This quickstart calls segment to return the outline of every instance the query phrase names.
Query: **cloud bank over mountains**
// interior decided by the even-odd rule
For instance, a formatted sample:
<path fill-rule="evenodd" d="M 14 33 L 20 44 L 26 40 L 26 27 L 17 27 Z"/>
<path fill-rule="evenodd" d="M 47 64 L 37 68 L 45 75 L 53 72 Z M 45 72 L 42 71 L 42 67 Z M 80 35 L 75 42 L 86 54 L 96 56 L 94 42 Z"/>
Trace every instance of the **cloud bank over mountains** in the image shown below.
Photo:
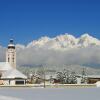
<path fill-rule="evenodd" d="M 60 35 L 53 38 L 45 37 L 41 37 L 40 39 L 36 40 L 34 40 L 26 45 L 17 44 L 16 46 L 17 54 L 17 64 L 20 66 L 39 66 L 43 65 L 48 66 L 57 66 L 61 67 L 65 65 L 67 66 L 72 65 L 83 65 L 93 67 L 99 67 L 100 65 L 100 40 L 97 39 L 87 34 L 85 34 L 77 38 L 69 34 L 64 34 L 66 35 Z M 3 61 L 5 58 L 5 49 L 4 47 L 0 47 L 0 61 Z"/>

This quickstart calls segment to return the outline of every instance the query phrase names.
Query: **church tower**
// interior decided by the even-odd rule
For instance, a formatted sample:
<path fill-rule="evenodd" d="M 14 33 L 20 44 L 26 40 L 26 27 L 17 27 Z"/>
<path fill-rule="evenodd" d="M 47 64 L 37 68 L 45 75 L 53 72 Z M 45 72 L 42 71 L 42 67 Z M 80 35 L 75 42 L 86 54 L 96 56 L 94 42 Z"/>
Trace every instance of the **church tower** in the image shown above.
<path fill-rule="evenodd" d="M 16 49 L 14 44 L 13 39 L 10 39 L 10 44 L 9 42 L 8 47 L 6 53 L 6 62 L 10 62 L 8 63 L 14 68 L 16 68 Z"/>

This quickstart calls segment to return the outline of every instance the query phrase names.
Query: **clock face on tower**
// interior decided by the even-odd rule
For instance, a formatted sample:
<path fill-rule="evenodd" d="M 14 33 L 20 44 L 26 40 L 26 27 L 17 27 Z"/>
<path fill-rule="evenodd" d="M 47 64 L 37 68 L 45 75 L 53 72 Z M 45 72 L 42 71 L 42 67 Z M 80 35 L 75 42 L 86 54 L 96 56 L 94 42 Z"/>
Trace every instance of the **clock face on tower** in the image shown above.
<path fill-rule="evenodd" d="M 10 39 L 10 41 L 8 45 L 8 47 L 6 53 L 6 62 L 9 62 L 12 67 L 15 68 L 16 68 L 16 51 L 15 46 L 13 40 L 14 39 Z"/>

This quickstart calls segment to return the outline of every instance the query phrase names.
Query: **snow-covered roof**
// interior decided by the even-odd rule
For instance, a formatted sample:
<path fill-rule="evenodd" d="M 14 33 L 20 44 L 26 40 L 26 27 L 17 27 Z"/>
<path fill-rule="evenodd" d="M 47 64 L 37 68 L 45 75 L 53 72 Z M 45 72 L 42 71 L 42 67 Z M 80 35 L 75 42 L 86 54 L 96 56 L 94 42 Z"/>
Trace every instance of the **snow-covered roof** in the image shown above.
<path fill-rule="evenodd" d="M 56 78 L 56 77 L 55 73 L 54 75 L 45 75 L 45 79 Z"/>
<path fill-rule="evenodd" d="M 91 78 L 100 78 L 100 75 L 89 75 L 86 77 Z"/>
<path fill-rule="evenodd" d="M 83 77 L 92 78 L 100 78 L 100 75 L 87 75 Z M 82 75 L 77 75 L 77 77 L 82 77 Z"/>
<path fill-rule="evenodd" d="M 12 70 L 9 70 L 4 73 L 3 72 L 2 78 L 20 78 L 27 79 L 27 77 L 19 71 L 15 69 L 10 69 Z"/>
<path fill-rule="evenodd" d="M 8 47 L 11 46 L 16 46 L 13 44 L 9 44 Z"/>
<path fill-rule="evenodd" d="M 7 62 L 0 62 L 0 71 L 12 70 L 10 69 L 12 69 L 11 65 Z"/>

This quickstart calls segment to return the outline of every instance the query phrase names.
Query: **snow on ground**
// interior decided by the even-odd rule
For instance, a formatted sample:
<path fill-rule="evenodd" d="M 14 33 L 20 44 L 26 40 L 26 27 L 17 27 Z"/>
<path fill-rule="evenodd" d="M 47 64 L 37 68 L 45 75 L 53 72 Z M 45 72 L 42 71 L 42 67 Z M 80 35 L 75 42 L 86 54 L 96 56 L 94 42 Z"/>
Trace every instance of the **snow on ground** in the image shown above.
<path fill-rule="evenodd" d="M 100 87 L 100 81 L 98 81 L 97 83 L 96 81 L 96 86 L 99 87 Z"/>
<path fill-rule="evenodd" d="M 61 88 L 44 88 L 46 89 L 42 88 L 0 88 L 0 95 L 1 95 L 5 96 L 5 99 L 1 99 L 0 97 L 0 100 L 94 100 L 100 100 L 100 88 L 65 88 L 67 89 Z M 13 98 L 14 96 L 16 99 L 11 99 Z M 12 97 L 12 98 L 10 99 L 8 99 L 9 98 Z M 21 98 L 19 99 L 18 99 L 17 98 Z M 8 98 L 6 99 L 6 98 L 6 97 Z"/>
<path fill-rule="evenodd" d="M 23 100 L 21 99 L 20 99 L 13 97 L 6 96 L 0 95 L 0 100 Z"/>

